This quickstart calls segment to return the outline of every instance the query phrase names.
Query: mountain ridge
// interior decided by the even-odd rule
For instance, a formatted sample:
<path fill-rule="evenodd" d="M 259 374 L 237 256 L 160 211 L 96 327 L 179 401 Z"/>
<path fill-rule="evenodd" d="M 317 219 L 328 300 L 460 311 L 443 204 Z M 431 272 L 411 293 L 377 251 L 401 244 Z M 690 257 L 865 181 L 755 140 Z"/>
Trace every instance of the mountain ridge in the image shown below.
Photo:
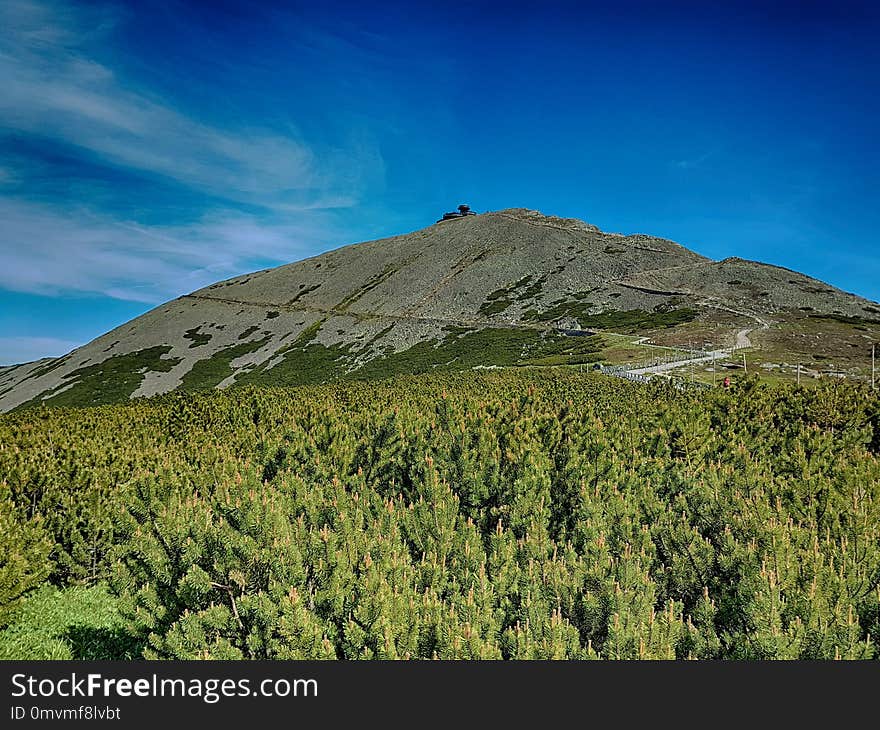
<path fill-rule="evenodd" d="M 347 245 L 307 259 L 232 277 L 166 302 L 63 356 L 0 369 L 0 411 L 35 403 L 78 405 L 153 395 L 178 388 L 226 387 L 247 381 L 292 384 L 350 377 L 430 369 L 517 364 L 575 364 L 600 359 L 604 344 L 586 337 L 575 347 L 570 334 L 612 331 L 647 333 L 713 326 L 719 337 L 733 339 L 737 321 L 720 331 L 718 310 L 752 320 L 771 313 L 803 318 L 809 312 L 858 321 L 880 315 L 880 305 L 789 269 L 733 257 L 716 262 L 670 240 L 643 234 L 608 233 L 578 219 L 547 216 L 531 209 L 513 208 L 439 222 L 411 233 Z M 487 361 L 466 349 L 481 344 Z"/>

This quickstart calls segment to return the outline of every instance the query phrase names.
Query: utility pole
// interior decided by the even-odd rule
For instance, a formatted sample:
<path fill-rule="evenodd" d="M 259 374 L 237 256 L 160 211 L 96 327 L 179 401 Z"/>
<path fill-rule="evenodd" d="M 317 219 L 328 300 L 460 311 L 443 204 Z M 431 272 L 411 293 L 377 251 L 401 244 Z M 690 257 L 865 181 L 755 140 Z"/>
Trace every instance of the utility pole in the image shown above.
<path fill-rule="evenodd" d="M 872 367 L 871 386 L 872 390 L 876 390 L 876 383 L 875 379 L 876 371 L 876 359 L 875 355 L 876 343 L 872 343 Z"/>
<path fill-rule="evenodd" d="M 801 369 L 800 362 L 798 362 L 797 365 L 797 385 L 800 386 L 800 379 Z"/>
<path fill-rule="evenodd" d="M 747 364 L 746 355 L 744 351 L 742 355 L 743 361 L 743 367 L 746 375 L 747 374 L 748 374 Z"/>

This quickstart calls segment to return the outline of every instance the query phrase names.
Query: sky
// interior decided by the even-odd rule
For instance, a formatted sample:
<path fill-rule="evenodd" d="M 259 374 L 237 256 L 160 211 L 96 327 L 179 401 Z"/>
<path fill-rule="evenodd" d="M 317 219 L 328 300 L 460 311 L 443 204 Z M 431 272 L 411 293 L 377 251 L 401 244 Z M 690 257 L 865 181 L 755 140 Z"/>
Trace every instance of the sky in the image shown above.
<path fill-rule="evenodd" d="M 0 4 L 0 365 L 62 354 L 165 301 L 233 275 L 297 260 L 350 243 L 417 230 L 464 201 L 478 212 L 519 206 L 585 220 L 607 231 L 661 235 L 717 260 L 734 255 L 793 268 L 874 300 L 880 300 L 879 225 L 880 4 L 873 2 L 543 2 L 537 3 L 245 2 L 3 0 Z"/>

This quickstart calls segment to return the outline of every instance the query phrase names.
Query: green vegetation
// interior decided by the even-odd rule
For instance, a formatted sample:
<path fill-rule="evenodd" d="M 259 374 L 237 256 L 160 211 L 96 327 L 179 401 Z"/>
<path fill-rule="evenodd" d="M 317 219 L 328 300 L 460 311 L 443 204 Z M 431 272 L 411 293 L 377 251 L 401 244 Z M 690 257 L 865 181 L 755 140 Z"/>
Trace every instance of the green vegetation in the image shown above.
<path fill-rule="evenodd" d="M 670 328 L 694 320 L 698 313 L 690 308 L 679 308 L 666 311 L 656 311 L 648 312 L 643 310 L 607 311 L 591 315 L 589 311 L 594 305 L 583 300 L 584 294 L 570 298 L 557 300 L 551 304 L 550 308 L 542 312 L 531 309 L 524 313 L 525 320 L 546 322 L 569 318 L 576 320 L 582 328 L 591 328 L 612 330 L 624 333 L 630 333 L 662 328 Z"/>
<path fill-rule="evenodd" d="M 290 387 L 328 382 L 343 379 L 376 379 L 400 374 L 471 369 L 478 366 L 571 365 L 595 362 L 601 359 L 602 341 L 595 338 L 566 336 L 559 332 L 521 327 L 491 327 L 480 330 L 448 326 L 444 338 L 422 341 L 403 351 L 386 353 L 365 362 L 378 338 L 387 333 L 393 325 L 389 325 L 367 344 L 339 343 L 328 345 L 315 341 L 324 320 L 318 320 L 308 327 L 290 344 L 256 367 L 236 371 L 231 364 L 234 360 L 262 348 L 272 335 L 226 347 L 196 362 L 182 378 L 180 390 L 195 391 L 213 388 L 235 373 L 235 384 L 282 386 Z M 126 400 L 137 390 L 147 371 L 166 372 L 181 361 L 177 358 L 163 358 L 172 348 L 164 346 L 112 357 L 102 363 L 76 370 L 49 396 L 49 405 L 76 406 L 107 404 Z M 554 319 L 559 312 L 578 313 L 581 326 L 614 329 L 624 332 L 664 326 L 670 327 L 693 318 L 696 313 L 688 309 L 649 313 L 638 310 L 587 315 L 583 312 L 593 305 L 583 300 L 588 292 L 573 294 L 570 300 L 541 315 L 531 310 L 537 319 Z M 185 332 L 193 348 L 205 344 L 212 338 L 195 327 Z M 242 341 L 259 330 L 259 326 L 250 326 L 237 336 Z M 533 285 L 526 276 L 515 285 L 527 292 Z M 35 407 L 42 402 L 43 393 L 19 407 Z"/>
<path fill-rule="evenodd" d="M 541 277 L 533 282 L 533 275 L 527 275 L 506 287 L 502 287 L 488 294 L 486 300 L 479 308 L 479 314 L 486 316 L 497 314 L 504 311 L 517 301 L 522 301 L 536 297 L 541 293 L 546 276 Z"/>
<path fill-rule="evenodd" d="M 386 353 L 359 366 L 354 364 L 356 352 L 348 345 L 329 345 L 313 342 L 322 322 L 316 322 L 299 336 L 296 341 L 279 352 L 282 359 L 272 367 L 258 367 L 237 377 L 236 384 L 252 385 L 296 386 L 355 379 L 378 379 L 404 374 L 466 370 L 482 365 L 501 366 L 579 364 L 598 360 L 602 341 L 589 337 L 567 337 L 559 333 L 520 328 L 487 328 L 479 330 L 451 326 L 446 328 L 448 334 L 441 340 L 434 339 L 420 342 L 403 351 Z"/>
<path fill-rule="evenodd" d="M 479 308 L 478 313 L 484 316 L 490 316 L 504 312 L 507 309 L 513 304 L 512 300 L 504 298 L 497 298 L 493 300 L 485 302 Z"/>
<path fill-rule="evenodd" d="M 64 364 L 69 359 L 70 355 L 66 355 L 58 358 L 55 358 L 44 364 L 33 369 L 24 380 L 39 378 L 53 371 Z"/>
<path fill-rule="evenodd" d="M 587 311 L 594 306 L 592 303 L 579 300 L 580 299 L 560 299 L 552 303 L 549 309 L 541 312 L 531 309 L 526 312 L 524 316 L 527 321 L 535 321 L 546 322 L 558 320 L 564 318 L 571 318 L 580 321 L 588 317 Z"/>
<path fill-rule="evenodd" d="M 48 560 L 52 544 L 41 515 L 22 513 L 12 498 L 8 484 L 0 481 L 0 557 L 0 600 L 0 626 L 10 622 L 26 593 L 43 582 L 49 576 L 51 569 Z"/>
<path fill-rule="evenodd" d="M 238 337 L 239 340 L 244 340 L 251 336 L 254 333 L 260 329 L 259 326 L 250 326 L 241 333 Z"/>
<path fill-rule="evenodd" d="M 837 371 L 846 373 L 848 378 L 860 378 L 866 383 L 871 376 L 871 341 L 880 341 L 880 321 L 873 323 L 866 320 L 852 322 L 842 321 L 837 317 L 818 317 L 792 314 L 786 317 L 781 317 L 766 330 L 757 329 L 749 335 L 756 348 L 747 354 L 749 370 L 762 371 L 762 377 L 779 377 L 789 380 L 796 380 L 796 364 L 811 367 L 820 372 Z M 802 372 L 801 379 L 802 383 L 814 380 L 810 374 Z M 777 366 L 767 370 L 761 367 L 766 363 Z"/>
<path fill-rule="evenodd" d="M 514 303 L 516 289 L 523 281 L 532 279 L 528 276 L 509 286 L 500 288 L 488 294 L 486 300 L 479 308 L 478 313 L 484 316 L 489 316 L 503 312 Z"/>
<path fill-rule="evenodd" d="M 125 354 L 111 357 L 100 363 L 79 368 L 66 376 L 64 382 L 53 390 L 39 395 L 27 403 L 23 404 L 21 408 L 38 404 L 47 396 L 53 406 L 88 405 L 98 405 L 118 402 L 129 398 L 140 385 L 146 372 L 167 372 L 181 361 L 177 358 L 163 358 L 172 348 L 168 346 L 156 346 Z"/>
<path fill-rule="evenodd" d="M 606 332 L 601 334 L 602 342 L 602 362 L 613 365 L 620 364 L 628 364 L 647 363 L 665 354 L 670 354 L 672 350 L 664 350 L 638 342 L 632 335 L 619 335 L 615 333 Z"/>
<path fill-rule="evenodd" d="M 213 388 L 234 372 L 230 362 L 236 359 L 259 349 L 270 340 L 268 336 L 258 340 L 231 346 L 215 352 L 211 357 L 197 361 L 190 370 L 183 376 L 180 389 L 186 391 L 203 390 Z"/>
<path fill-rule="evenodd" d="M 517 299 L 522 300 L 532 298 L 539 295 L 543 288 L 543 284 L 546 280 L 546 276 L 544 276 L 532 283 L 520 293 L 519 292 Z M 531 277 L 527 277 L 527 279 L 531 279 Z"/>
<path fill-rule="evenodd" d="M 329 347 L 313 341 L 325 320 L 318 320 L 304 330 L 294 342 L 278 351 L 272 359 L 237 378 L 237 384 L 268 384 L 280 386 L 293 386 L 324 382 L 339 378 L 345 371 L 346 358 L 350 353 L 349 346 L 333 345 Z M 270 368 L 268 364 L 280 356 L 281 360 Z"/>
<path fill-rule="evenodd" d="M 195 327 L 184 332 L 184 339 L 188 339 L 193 342 L 188 347 L 193 348 L 207 344 L 211 340 L 212 335 L 205 333 L 200 333 L 199 331 L 200 327 Z"/>
<path fill-rule="evenodd" d="M 0 472 L 3 476 L 1 576 L 22 575 L 20 589 L 1 589 L 0 657 L 296 658 L 873 658 L 880 645 L 880 397 L 864 388 L 822 383 L 813 388 L 767 387 L 745 377 L 732 388 L 687 392 L 550 368 L 522 368 L 496 372 L 447 373 L 286 389 L 248 388 L 166 396 L 93 409 L 38 408 L 0 416 Z M 466 331 L 449 333 L 458 340 L 482 334 Z"/>
<path fill-rule="evenodd" d="M 663 328 L 671 328 L 694 320 L 699 312 L 685 307 L 666 311 L 657 311 L 647 312 L 642 310 L 610 311 L 588 316 L 580 320 L 582 327 L 614 330 L 627 333 Z"/>
<path fill-rule="evenodd" d="M 880 324 L 880 319 L 874 319 L 857 316 L 850 316 L 834 313 L 828 314 L 810 314 L 809 317 L 815 319 L 831 320 L 846 324 L 861 325 L 873 325 Z M 805 309 L 803 306 L 801 309 Z"/>
<path fill-rule="evenodd" d="M 428 372 L 432 370 L 462 370 L 481 364 L 492 364 L 502 366 L 516 364 L 522 357 L 524 351 L 540 337 L 540 333 L 529 330 L 510 328 L 486 328 L 482 330 L 469 330 L 465 328 L 449 327 L 447 336 L 441 341 L 433 340 L 420 342 L 406 350 L 381 357 L 366 363 L 357 373 L 360 378 L 380 378 L 400 374 Z"/>
<path fill-rule="evenodd" d="M 74 586 L 61 590 L 47 585 L 32 594 L 14 622 L 0 632 L 0 660 L 10 660 L 25 657 L 32 660 L 81 660 L 132 659 L 140 657 L 142 648 L 126 629 L 118 608 L 118 600 L 108 592 L 106 586 Z"/>

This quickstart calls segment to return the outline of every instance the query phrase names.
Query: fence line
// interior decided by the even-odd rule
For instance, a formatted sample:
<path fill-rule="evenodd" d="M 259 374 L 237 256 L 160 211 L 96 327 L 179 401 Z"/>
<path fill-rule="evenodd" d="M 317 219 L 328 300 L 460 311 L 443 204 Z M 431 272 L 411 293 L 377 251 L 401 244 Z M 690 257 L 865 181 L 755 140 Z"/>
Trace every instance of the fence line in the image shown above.
<path fill-rule="evenodd" d="M 631 372 L 624 366 L 601 366 L 599 371 L 604 374 L 642 384 L 646 384 L 650 382 L 652 378 L 657 376 L 657 374 L 650 376 Z M 689 388 L 705 389 L 712 388 L 708 384 L 697 381 L 689 381 L 683 378 L 667 375 L 662 376 L 674 387 L 679 390 L 685 390 Z M 639 364 L 638 368 L 645 367 L 645 366 Z"/>

